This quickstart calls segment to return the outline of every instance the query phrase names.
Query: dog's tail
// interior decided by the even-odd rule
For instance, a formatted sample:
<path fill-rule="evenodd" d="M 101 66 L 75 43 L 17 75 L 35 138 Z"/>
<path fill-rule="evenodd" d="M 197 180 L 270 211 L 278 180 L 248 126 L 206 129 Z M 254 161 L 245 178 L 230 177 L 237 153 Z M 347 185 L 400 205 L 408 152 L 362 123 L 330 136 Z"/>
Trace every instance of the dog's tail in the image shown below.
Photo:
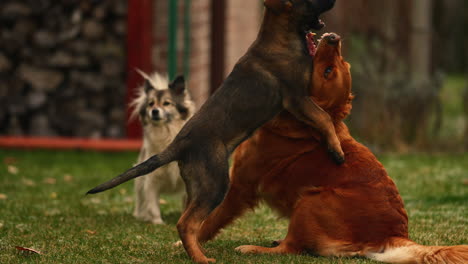
<path fill-rule="evenodd" d="M 115 187 L 125 182 L 143 175 L 145 175 L 157 169 L 158 168 L 178 159 L 178 155 L 179 151 L 174 148 L 174 144 L 171 144 L 162 152 L 153 156 L 147 160 L 130 169 L 118 176 L 106 182 L 101 184 L 94 188 L 88 191 L 86 194 L 93 194 L 101 192 Z"/>
<path fill-rule="evenodd" d="M 366 254 L 368 257 L 378 261 L 390 263 L 404 263 L 427 264 L 439 264 L 443 263 L 448 264 L 455 264 L 468 263 L 468 245 L 448 246 L 426 246 L 420 245 L 406 238 L 393 238 L 383 252 L 373 253 Z"/>

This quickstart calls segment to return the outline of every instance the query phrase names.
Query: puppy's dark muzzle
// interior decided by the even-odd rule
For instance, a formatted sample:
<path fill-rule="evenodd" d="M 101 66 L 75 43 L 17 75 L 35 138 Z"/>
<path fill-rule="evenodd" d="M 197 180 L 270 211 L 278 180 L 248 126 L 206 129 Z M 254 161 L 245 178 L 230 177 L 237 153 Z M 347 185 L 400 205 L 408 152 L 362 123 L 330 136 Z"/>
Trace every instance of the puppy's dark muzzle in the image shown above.
<path fill-rule="evenodd" d="M 315 24 L 311 25 L 312 29 L 318 30 L 322 29 L 325 25 L 325 23 L 321 21 L 318 17 L 318 16 L 327 11 L 333 8 L 335 4 L 335 0 L 315 0 L 315 1 L 314 5 L 317 11 L 317 16 L 315 20 L 316 21 Z"/>
<path fill-rule="evenodd" d="M 335 0 L 317 0 L 320 12 L 321 13 L 323 13 L 333 8 L 335 4 Z"/>

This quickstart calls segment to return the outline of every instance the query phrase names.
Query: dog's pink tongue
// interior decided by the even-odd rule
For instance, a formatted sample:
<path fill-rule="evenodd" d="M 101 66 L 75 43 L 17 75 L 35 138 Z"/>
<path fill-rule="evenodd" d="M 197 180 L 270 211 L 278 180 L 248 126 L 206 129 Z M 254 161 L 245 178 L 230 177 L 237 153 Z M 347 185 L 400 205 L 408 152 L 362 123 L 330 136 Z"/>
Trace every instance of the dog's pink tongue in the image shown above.
<path fill-rule="evenodd" d="M 314 40 L 314 37 L 316 34 L 312 32 L 310 32 L 306 34 L 306 38 L 308 49 L 310 56 L 315 56 L 317 49 L 317 47 Z"/>

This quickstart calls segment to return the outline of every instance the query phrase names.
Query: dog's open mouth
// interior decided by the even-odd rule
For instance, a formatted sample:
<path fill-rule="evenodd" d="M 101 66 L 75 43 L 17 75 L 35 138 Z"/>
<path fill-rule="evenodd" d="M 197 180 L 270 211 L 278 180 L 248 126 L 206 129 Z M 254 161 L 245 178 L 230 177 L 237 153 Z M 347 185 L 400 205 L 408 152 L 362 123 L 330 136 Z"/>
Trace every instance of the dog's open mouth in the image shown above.
<path fill-rule="evenodd" d="M 325 25 L 325 24 L 321 19 L 317 18 L 317 19 L 313 26 L 310 27 L 308 31 L 306 31 L 306 37 L 307 48 L 310 56 L 314 57 L 316 53 L 317 49 L 317 44 L 314 38 L 316 35 L 317 34 L 311 31 L 314 30 L 318 30 L 322 29 Z"/>
<path fill-rule="evenodd" d="M 307 48 L 310 56 L 314 57 L 316 54 L 319 46 L 321 46 L 322 42 L 332 46 L 337 46 L 339 52 L 339 48 L 338 44 L 341 42 L 341 37 L 338 35 L 334 33 L 327 33 L 323 34 L 321 38 L 317 41 L 315 39 L 316 33 L 312 32 L 308 32 L 306 35 Z"/>
<path fill-rule="evenodd" d="M 316 33 L 313 32 L 311 31 L 306 34 L 306 36 L 307 48 L 310 56 L 314 57 L 316 53 L 317 49 L 317 45 L 314 38 L 316 34 Z"/>

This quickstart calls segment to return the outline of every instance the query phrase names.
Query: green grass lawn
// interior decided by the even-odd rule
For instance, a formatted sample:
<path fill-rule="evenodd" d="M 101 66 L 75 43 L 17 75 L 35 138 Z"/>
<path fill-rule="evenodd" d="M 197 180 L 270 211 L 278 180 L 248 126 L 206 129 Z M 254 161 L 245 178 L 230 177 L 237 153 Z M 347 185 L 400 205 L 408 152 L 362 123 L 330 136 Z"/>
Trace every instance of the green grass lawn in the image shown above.
<path fill-rule="evenodd" d="M 63 151 L 59 152 L 37 151 L 0 150 L 0 263 L 185 263 L 190 263 L 183 249 L 171 246 L 178 238 L 175 225 L 181 211 L 180 198 L 165 196 L 166 204 L 162 205 L 163 217 L 167 224 L 155 226 L 135 221 L 131 215 L 133 204 L 133 182 L 127 183 L 113 190 L 93 196 L 83 196 L 87 190 L 125 170 L 136 160 L 137 153 L 108 153 Z M 410 233 L 412 239 L 422 244 L 441 245 L 468 244 L 468 154 L 441 155 L 413 154 L 409 155 L 388 155 L 381 158 L 391 176 L 395 179 L 406 205 L 410 220 Z M 374 263 L 363 259 L 318 258 L 311 256 L 244 256 L 234 251 L 235 247 L 245 244 L 270 245 L 271 241 L 285 237 L 288 220 L 277 218 L 271 210 L 263 206 L 248 214 L 227 229 L 213 241 L 206 244 L 207 255 L 216 258 L 218 263 Z M 41 251 L 42 255 L 31 255 L 20 253 L 14 246 L 23 246 Z"/>

